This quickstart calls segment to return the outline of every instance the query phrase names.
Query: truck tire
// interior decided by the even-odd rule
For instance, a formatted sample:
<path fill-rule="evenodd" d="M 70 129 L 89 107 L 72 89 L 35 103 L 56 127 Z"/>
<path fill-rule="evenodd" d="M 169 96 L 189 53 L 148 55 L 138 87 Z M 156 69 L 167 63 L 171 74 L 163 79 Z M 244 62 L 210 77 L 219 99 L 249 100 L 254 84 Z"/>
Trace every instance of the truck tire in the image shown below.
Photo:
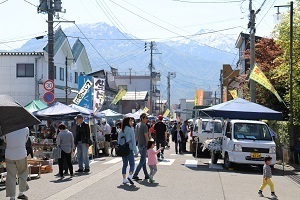
<path fill-rule="evenodd" d="M 231 168 L 232 166 L 232 164 L 229 160 L 229 158 L 228 153 L 225 153 L 224 160 L 224 168 L 227 169 Z"/>
<path fill-rule="evenodd" d="M 211 163 L 213 164 L 217 164 L 217 162 L 219 158 L 219 153 L 211 152 Z"/>

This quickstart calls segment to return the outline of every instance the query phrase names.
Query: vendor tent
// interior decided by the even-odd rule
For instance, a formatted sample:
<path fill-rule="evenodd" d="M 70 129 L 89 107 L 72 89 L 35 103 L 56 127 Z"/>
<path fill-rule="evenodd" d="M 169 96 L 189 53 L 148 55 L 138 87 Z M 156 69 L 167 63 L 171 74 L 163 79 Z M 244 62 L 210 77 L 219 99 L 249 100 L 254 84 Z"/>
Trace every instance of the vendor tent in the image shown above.
<path fill-rule="evenodd" d="M 74 117 L 81 112 L 78 111 L 76 110 L 75 109 L 68 106 L 59 102 L 56 102 L 51 106 L 41 110 L 33 113 L 36 117 L 43 118 L 69 118 Z"/>
<path fill-rule="evenodd" d="M 39 110 L 46 108 L 47 106 L 46 104 L 39 100 L 34 100 L 32 101 L 24 107 L 28 112 L 32 113 Z"/>
<path fill-rule="evenodd" d="M 140 109 L 134 113 L 132 114 L 139 116 L 144 113 L 146 112 L 142 109 Z M 150 116 L 148 115 L 150 114 L 146 113 L 147 116 Z"/>
<path fill-rule="evenodd" d="M 94 112 L 91 110 L 90 110 L 87 108 L 82 107 L 74 104 L 71 104 L 68 106 L 78 111 L 79 112 L 84 115 L 90 115 Z"/>
<path fill-rule="evenodd" d="M 128 113 L 124 116 L 127 117 L 131 117 L 135 119 L 140 119 L 140 116 L 136 115 L 132 113 Z"/>
<path fill-rule="evenodd" d="M 272 120 L 282 120 L 282 113 L 273 110 L 258 104 L 239 98 L 233 100 L 207 108 L 203 109 L 201 109 L 201 111 L 212 117 L 220 117 L 232 119 L 242 119 L 257 120 L 261 119 Z"/>
<path fill-rule="evenodd" d="M 105 115 L 105 118 L 115 118 L 113 119 L 123 118 L 123 114 L 117 112 L 110 109 L 109 109 L 102 111 L 99 113 Z"/>

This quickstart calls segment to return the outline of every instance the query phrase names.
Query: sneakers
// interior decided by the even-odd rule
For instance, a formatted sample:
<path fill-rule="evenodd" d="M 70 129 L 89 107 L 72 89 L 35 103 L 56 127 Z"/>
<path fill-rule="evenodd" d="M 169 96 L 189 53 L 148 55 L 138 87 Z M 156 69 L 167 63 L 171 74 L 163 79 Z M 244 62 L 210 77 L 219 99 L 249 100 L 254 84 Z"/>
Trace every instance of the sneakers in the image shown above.
<path fill-rule="evenodd" d="M 128 177 L 127 179 L 131 185 L 134 185 L 134 183 L 132 179 L 133 178 Z"/>
<path fill-rule="evenodd" d="M 77 169 L 79 170 L 74 171 L 78 173 L 79 172 L 84 172 L 84 170 L 82 169 Z"/>
<path fill-rule="evenodd" d="M 141 179 L 137 176 L 133 176 L 132 179 L 136 181 L 143 180 Z"/>
<path fill-rule="evenodd" d="M 275 193 L 273 192 L 272 191 L 271 196 L 272 198 L 277 199 L 277 197 Z"/>
<path fill-rule="evenodd" d="M 260 197 L 264 197 L 264 196 L 261 190 L 260 191 L 259 189 L 258 194 Z"/>
<path fill-rule="evenodd" d="M 149 179 L 150 178 L 149 175 L 144 177 L 146 178 L 144 179 Z"/>
<path fill-rule="evenodd" d="M 125 184 L 129 183 L 129 180 L 127 179 L 123 179 L 123 184 Z"/>
<path fill-rule="evenodd" d="M 84 169 L 83 173 L 84 172 L 90 172 L 90 169 Z"/>
<path fill-rule="evenodd" d="M 23 195 L 18 196 L 17 199 L 23 199 L 28 200 L 28 197 L 27 196 L 23 194 Z"/>
<path fill-rule="evenodd" d="M 150 176 L 149 179 L 149 183 L 155 183 L 155 179 L 154 181 L 153 177 Z"/>

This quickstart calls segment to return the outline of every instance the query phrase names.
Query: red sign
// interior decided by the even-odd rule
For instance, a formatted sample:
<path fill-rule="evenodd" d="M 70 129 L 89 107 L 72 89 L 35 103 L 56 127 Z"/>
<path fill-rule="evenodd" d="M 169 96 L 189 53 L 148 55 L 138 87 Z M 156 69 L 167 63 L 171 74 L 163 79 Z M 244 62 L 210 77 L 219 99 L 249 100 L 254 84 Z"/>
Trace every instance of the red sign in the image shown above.
<path fill-rule="evenodd" d="M 47 80 L 43 83 L 43 86 L 46 91 L 53 91 L 55 87 L 54 81 L 49 79 Z"/>
<path fill-rule="evenodd" d="M 53 102 L 54 102 L 55 98 L 54 94 L 51 92 L 45 92 L 43 96 L 43 98 L 44 102 L 49 103 L 49 104 Z"/>

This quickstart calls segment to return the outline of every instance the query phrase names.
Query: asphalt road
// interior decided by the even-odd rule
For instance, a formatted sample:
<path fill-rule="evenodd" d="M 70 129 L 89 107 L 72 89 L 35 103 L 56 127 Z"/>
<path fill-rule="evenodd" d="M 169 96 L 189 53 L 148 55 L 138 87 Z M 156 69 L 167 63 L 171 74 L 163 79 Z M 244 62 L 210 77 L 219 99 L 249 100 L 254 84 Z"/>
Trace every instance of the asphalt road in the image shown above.
<path fill-rule="evenodd" d="M 78 174 L 73 179 L 67 178 L 60 180 L 54 176 L 58 170 L 57 166 L 54 166 L 54 173 L 42 174 L 41 178 L 29 181 L 30 190 L 25 193 L 31 199 L 41 200 L 42 199 L 64 200 L 87 199 L 127 199 L 133 200 L 150 199 L 177 200 L 187 199 L 226 200 L 245 200 L 270 199 L 270 192 L 269 188 L 264 189 L 265 198 L 258 197 L 257 191 L 261 183 L 262 175 L 258 168 L 250 168 L 240 167 L 230 171 L 222 169 L 222 164 L 211 166 L 208 158 L 202 158 L 194 159 L 191 154 L 181 155 L 176 155 L 172 146 L 170 150 L 166 150 L 166 160 L 158 165 L 158 172 L 155 177 L 156 183 L 151 184 L 143 180 L 139 182 L 135 182 L 135 186 L 125 185 L 122 184 L 122 180 L 121 171 L 122 163 L 119 158 L 113 158 L 97 159 L 91 163 L 91 173 Z M 300 196 L 300 185 L 288 178 L 275 173 L 273 180 L 278 199 L 287 200 L 299 200 Z M 0 199 L 5 199 L 5 186 L 0 183 Z M 142 170 L 139 177 L 144 178 Z M 75 171 L 78 166 L 74 166 Z"/>

